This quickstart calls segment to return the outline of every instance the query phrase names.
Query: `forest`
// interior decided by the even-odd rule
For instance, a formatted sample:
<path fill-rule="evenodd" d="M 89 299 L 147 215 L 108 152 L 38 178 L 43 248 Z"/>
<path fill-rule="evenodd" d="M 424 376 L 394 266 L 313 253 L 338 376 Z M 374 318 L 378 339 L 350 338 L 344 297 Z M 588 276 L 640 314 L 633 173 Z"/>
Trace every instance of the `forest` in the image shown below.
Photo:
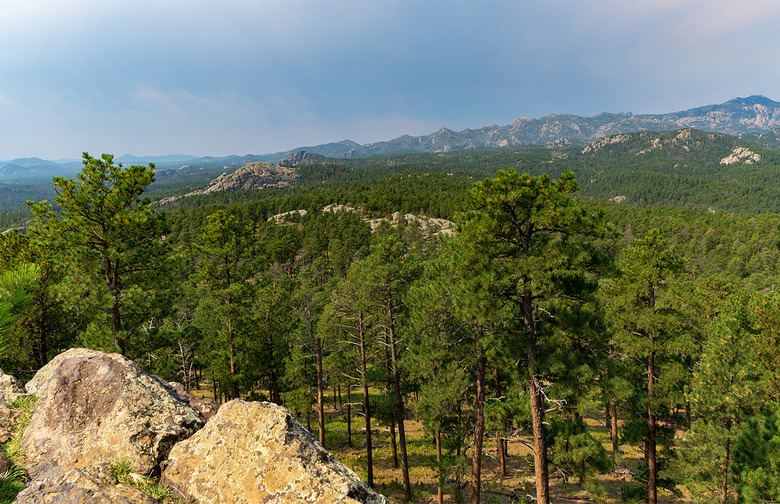
<path fill-rule="evenodd" d="M 85 158 L 78 178 L 54 177 L 55 200 L 29 203 L 26 228 L 0 234 L 0 369 L 25 380 L 61 351 L 78 346 L 122 353 L 150 372 L 223 402 L 236 397 L 284 404 L 333 453 L 349 448 L 351 466 L 369 483 L 398 502 L 552 502 L 572 492 L 585 492 L 591 502 L 771 502 L 780 500 L 780 297 L 774 287 L 780 283 L 780 217 L 767 202 L 778 189 L 746 167 L 741 187 L 728 167 L 707 170 L 709 161 L 701 161 L 694 184 L 654 183 L 652 177 L 684 179 L 692 174 L 614 169 L 634 188 L 632 205 L 609 203 L 614 187 L 588 192 L 591 183 L 552 150 L 528 149 L 521 160 L 504 151 L 399 156 L 299 168 L 306 183 L 294 188 L 207 195 L 161 206 L 151 200 L 181 190 L 149 166 L 121 167 L 108 155 Z M 390 219 L 393 212 L 454 220 L 456 233 L 437 233 L 412 219 Z M 521 471 L 525 485 L 508 487 L 483 468 L 489 453 L 501 477 Z M 379 446 L 392 455 L 394 479 L 374 477 Z M 617 489 L 605 484 L 602 476 L 620 469 L 626 474 Z M 640 199 L 655 187 L 666 193 L 652 205 Z M 707 193 L 735 207 L 707 209 Z M 520 444 L 528 455 L 521 468 L 511 466 L 523 458 L 508 452 Z M 406 429 L 413 422 L 422 426 L 422 438 L 411 440 Z M 431 475 L 429 486 L 420 484 L 421 466 Z M 695 203 L 679 204 L 686 187 Z M 594 173 L 610 167 L 592 159 Z M 331 204 L 346 205 L 339 210 L 322 211 Z M 373 230 L 369 220 L 386 218 Z"/>

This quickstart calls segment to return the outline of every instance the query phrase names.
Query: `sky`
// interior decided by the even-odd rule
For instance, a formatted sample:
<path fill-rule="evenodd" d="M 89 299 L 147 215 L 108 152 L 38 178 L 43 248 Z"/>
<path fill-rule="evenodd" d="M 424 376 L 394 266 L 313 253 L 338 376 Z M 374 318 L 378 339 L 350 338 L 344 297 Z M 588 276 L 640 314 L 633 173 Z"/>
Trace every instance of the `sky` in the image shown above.
<path fill-rule="evenodd" d="M 0 0 L 0 160 L 34 156 L 47 159 L 80 158 L 81 152 L 146 155 L 183 154 L 197 155 L 262 154 L 348 139 L 365 144 L 404 135 L 425 135 L 443 126 L 454 130 L 509 123 L 514 117 L 539 117 L 553 112 L 590 116 L 603 112 L 666 113 L 758 94 L 780 101 L 780 1 L 763 0 L 313 0 Z"/>

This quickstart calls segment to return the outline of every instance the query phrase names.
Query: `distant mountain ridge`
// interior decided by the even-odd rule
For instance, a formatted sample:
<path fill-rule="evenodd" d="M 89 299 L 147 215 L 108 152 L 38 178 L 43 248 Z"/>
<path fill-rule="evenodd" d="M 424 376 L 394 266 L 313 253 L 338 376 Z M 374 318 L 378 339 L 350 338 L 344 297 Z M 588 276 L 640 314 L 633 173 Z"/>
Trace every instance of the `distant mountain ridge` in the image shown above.
<path fill-rule="evenodd" d="M 742 137 L 769 148 L 780 148 L 780 103 L 762 96 L 755 95 L 745 98 L 736 98 L 717 105 L 711 105 L 665 114 L 602 113 L 590 118 L 567 114 L 549 114 L 539 118 L 519 117 L 506 126 L 490 125 L 475 129 L 467 129 L 457 132 L 443 127 L 432 134 L 421 136 L 404 135 L 392 140 L 361 145 L 348 141 L 299 148 L 269 156 L 268 160 L 276 161 L 295 151 L 301 150 L 330 157 L 349 158 L 400 152 L 445 152 L 461 150 L 529 145 L 556 146 L 572 145 L 583 146 L 601 138 L 617 134 L 644 131 L 664 131 L 690 128 Z"/>
<path fill-rule="evenodd" d="M 567 114 L 549 114 L 540 118 L 518 117 L 505 126 L 491 125 L 457 132 L 444 127 L 429 135 L 417 136 L 404 135 L 391 140 L 362 145 L 350 140 L 297 148 L 272 154 L 214 157 L 197 157 L 183 154 L 139 157 L 127 154 L 117 157 L 116 161 L 127 165 L 156 163 L 158 169 L 187 168 L 237 168 L 251 162 L 278 163 L 286 158 L 293 159 L 301 150 L 312 155 L 346 159 L 396 153 L 450 152 L 454 151 L 527 145 L 544 146 L 585 146 L 599 139 L 618 134 L 646 131 L 667 131 L 689 128 L 710 132 L 733 135 L 763 147 L 780 150 L 780 103 L 760 95 L 754 95 L 744 98 L 736 98 L 723 103 L 663 114 L 603 113 L 590 117 Z M 0 179 L 47 177 L 54 175 L 70 176 L 80 170 L 81 162 L 59 163 L 32 158 L 0 162 Z"/>

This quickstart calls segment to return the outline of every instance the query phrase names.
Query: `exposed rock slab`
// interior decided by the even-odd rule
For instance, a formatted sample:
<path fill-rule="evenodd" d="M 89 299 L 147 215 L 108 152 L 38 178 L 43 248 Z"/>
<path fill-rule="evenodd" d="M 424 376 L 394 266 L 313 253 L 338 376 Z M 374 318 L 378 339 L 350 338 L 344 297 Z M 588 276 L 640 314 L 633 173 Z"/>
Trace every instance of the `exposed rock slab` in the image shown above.
<path fill-rule="evenodd" d="M 102 463 L 109 463 L 121 457 L 130 463 L 135 472 L 147 473 L 158 467 L 176 442 L 193 434 L 204 422 L 196 412 L 173 395 L 156 380 L 142 372 L 136 364 L 123 356 L 81 349 L 73 349 L 60 355 L 39 371 L 28 389 L 37 392 L 38 400 L 23 438 L 29 464 L 36 465 L 48 462 L 74 469 L 84 469 Z"/>
<path fill-rule="evenodd" d="M 200 504 L 289 503 L 355 504 L 387 504 L 386 498 L 374 492 L 353 472 L 333 457 L 282 407 L 269 403 L 254 403 L 234 400 L 223 405 L 218 412 L 198 433 L 174 446 L 163 474 L 163 482 Z"/>

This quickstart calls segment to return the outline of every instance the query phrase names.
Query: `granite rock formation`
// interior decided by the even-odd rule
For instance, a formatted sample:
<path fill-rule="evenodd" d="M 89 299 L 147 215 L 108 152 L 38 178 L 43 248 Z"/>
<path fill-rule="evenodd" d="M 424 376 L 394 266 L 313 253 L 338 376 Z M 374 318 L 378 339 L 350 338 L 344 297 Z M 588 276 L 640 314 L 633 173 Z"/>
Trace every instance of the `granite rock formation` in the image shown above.
<path fill-rule="evenodd" d="M 353 472 L 333 457 L 282 407 L 274 404 L 234 400 L 223 405 L 203 429 L 190 438 L 177 444 L 171 452 L 162 478 L 163 482 L 199 504 L 285 503 L 290 502 L 333 504 L 386 504 L 387 500 L 372 490 Z"/>

